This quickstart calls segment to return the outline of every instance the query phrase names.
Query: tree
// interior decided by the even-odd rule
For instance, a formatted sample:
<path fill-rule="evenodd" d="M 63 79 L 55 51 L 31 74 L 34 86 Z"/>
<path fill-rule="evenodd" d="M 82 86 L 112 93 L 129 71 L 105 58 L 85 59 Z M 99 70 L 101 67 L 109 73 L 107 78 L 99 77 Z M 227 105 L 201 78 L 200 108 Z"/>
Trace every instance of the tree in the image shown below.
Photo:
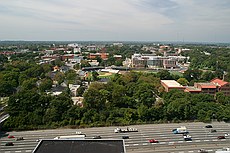
<path fill-rule="evenodd" d="M 37 79 L 35 78 L 30 78 L 30 79 L 23 81 L 22 86 L 21 84 L 21 89 L 24 90 L 36 90 L 37 88 L 37 84 L 36 86 Z"/>
<path fill-rule="evenodd" d="M 179 78 L 177 81 L 178 83 L 184 86 L 187 86 L 189 82 L 184 78 Z"/>
<path fill-rule="evenodd" d="M 53 87 L 52 86 L 53 83 L 51 79 L 46 78 L 42 80 L 41 81 L 41 82 L 39 86 L 39 90 L 42 92 L 46 92 L 44 91 L 49 90 Z"/>
<path fill-rule="evenodd" d="M 64 81 L 65 77 L 65 75 L 61 72 L 57 72 L 54 77 L 54 80 L 58 82 L 58 84 L 60 84 Z"/>
<path fill-rule="evenodd" d="M 12 85 L 10 82 L 6 81 L 0 80 L 0 97 L 7 97 L 14 93 L 16 90 Z"/>
<path fill-rule="evenodd" d="M 98 80 L 98 78 L 99 74 L 95 71 L 93 71 L 92 74 L 92 80 L 94 81 Z"/>
<path fill-rule="evenodd" d="M 171 73 L 166 70 L 160 70 L 157 74 L 158 77 L 162 80 L 168 80 L 172 79 L 171 75 L 169 74 Z"/>

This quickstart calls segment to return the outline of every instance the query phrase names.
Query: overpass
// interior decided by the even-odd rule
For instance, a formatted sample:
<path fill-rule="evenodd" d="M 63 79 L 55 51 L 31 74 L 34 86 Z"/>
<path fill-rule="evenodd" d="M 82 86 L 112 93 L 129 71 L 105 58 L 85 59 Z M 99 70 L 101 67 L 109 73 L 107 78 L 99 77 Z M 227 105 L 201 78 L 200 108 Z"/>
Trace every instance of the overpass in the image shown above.
<path fill-rule="evenodd" d="M 6 114 L 0 117 L 0 123 L 4 122 L 5 120 L 9 118 L 10 115 L 8 114 Z"/>

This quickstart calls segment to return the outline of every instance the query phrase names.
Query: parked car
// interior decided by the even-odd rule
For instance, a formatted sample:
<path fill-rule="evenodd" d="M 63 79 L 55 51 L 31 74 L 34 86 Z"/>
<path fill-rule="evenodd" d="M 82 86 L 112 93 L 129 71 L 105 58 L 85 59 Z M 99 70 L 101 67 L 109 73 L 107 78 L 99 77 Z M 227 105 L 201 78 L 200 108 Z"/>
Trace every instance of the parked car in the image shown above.
<path fill-rule="evenodd" d="M 225 136 L 219 136 L 216 138 L 221 139 L 225 139 Z"/>
<path fill-rule="evenodd" d="M 97 135 L 99 136 L 94 136 L 93 139 L 101 139 L 101 136 Z"/>
<path fill-rule="evenodd" d="M 159 141 L 154 139 L 150 139 L 149 142 L 152 143 L 159 143 Z"/>
<path fill-rule="evenodd" d="M 24 138 L 23 137 L 19 137 L 15 140 L 17 141 L 24 140 Z"/>
<path fill-rule="evenodd" d="M 8 142 L 4 145 L 7 146 L 14 146 L 13 142 Z"/>
<path fill-rule="evenodd" d="M 16 138 L 14 136 L 10 135 L 9 134 L 8 138 Z"/>
<path fill-rule="evenodd" d="M 212 125 L 206 125 L 205 128 L 213 128 Z"/>
<path fill-rule="evenodd" d="M 129 139 L 129 136 L 122 136 L 122 139 Z"/>

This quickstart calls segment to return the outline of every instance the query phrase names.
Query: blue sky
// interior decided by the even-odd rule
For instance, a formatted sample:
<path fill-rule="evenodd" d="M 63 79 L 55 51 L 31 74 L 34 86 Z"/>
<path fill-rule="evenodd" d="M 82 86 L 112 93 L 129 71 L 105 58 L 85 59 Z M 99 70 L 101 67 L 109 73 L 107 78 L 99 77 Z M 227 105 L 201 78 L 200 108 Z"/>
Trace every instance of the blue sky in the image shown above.
<path fill-rule="evenodd" d="M 230 42 L 230 0 L 36 0 L 0 0 L 0 40 L 71 40 L 82 41 L 86 40 L 99 41 L 176 41 L 209 42 Z"/>

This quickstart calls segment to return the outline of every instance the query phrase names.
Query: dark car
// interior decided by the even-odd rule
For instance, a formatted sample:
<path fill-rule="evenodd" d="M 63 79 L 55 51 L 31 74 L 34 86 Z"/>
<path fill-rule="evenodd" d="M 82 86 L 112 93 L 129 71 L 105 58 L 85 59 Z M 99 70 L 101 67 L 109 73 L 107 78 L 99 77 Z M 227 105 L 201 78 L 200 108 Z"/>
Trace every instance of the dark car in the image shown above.
<path fill-rule="evenodd" d="M 212 128 L 212 125 L 206 125 L 205 128 Z"/>
<path fill-rule="evenodd" d="M 101 136 L 97 135 L 99 136 L 94 136 L 93 139 L 101 139 Z"/>
<path fill-rule="evenodd" d="M 225 136 L 219 136 L 216 138 L 221 139 L 225 139 Z"/>
<path fill-rule="evenodd" d="M 192 141 L 192 138 L 187 137 L 183 139 L 186 141 Z"/>
<path fill-rule="evenodd" d="M 159 141 L 154 139 L 150 139 L 149 142 L 152 143 L 159 143 Z"/>
<path fill-rule="evenodd" d="M 8 142 L 4 145 L 7 146 L 14 146 L 13 142 Z"/>
<path fill-rule="evenodd" d="M 213 133 L 218 131 L 214 129 L 211 129 L 210 132 Z"/>
<path fill-rule="evenodd" d="M 19 137 L 15 140 L 17 141 L 24 140 L 24 138 L 23 137 Z"/>
<path fill-rule="evenodd" d="M 204 149 L 201 149 L 197 152 L 202 153 L 208 153 L 208 151 Z"/>
<path fill-rule="evenodd" d="M 122 136 L 122 139 L 129 139 L 129 136 Z"/>

